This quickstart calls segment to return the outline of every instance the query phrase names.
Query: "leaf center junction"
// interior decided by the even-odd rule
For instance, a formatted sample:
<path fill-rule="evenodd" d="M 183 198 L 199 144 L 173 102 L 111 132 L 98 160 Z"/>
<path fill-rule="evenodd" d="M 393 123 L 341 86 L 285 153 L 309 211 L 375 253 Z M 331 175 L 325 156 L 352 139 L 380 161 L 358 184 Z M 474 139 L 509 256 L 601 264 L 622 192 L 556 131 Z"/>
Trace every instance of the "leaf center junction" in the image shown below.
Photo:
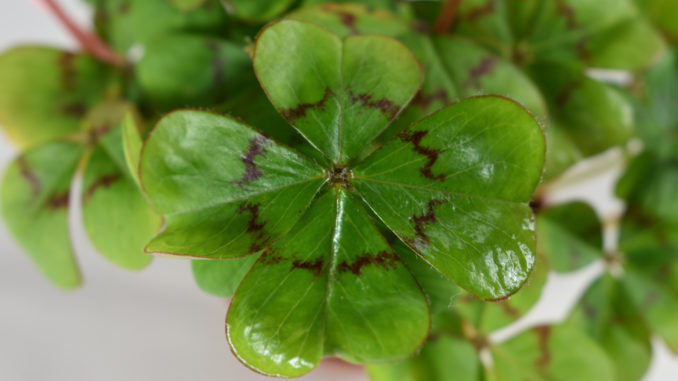
<path fill-rule="evenodd" d="M 352 177 L 353 177 L 352 172 L 349 168 L 345 167 L 335 167 L 330 170 L 329 177 L 329 183 L 332 185 L 346 187 L 350 185 Z"/>

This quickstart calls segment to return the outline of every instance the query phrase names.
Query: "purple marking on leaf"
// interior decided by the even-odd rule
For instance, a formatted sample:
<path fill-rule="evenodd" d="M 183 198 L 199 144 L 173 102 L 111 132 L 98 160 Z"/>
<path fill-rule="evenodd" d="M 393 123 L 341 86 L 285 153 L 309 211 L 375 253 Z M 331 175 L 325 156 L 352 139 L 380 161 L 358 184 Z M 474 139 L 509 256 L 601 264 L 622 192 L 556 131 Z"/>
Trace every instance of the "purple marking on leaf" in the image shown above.
<path fill-rule="evenodd" d="M 65 208 L 67 208 L 69 204 L 69 188 L 61 194 L 56 194 L 50 197 L 47 201 L 47 205 L 49 209 L 54 210 Z"/>
<path fill-rule="evenodd" d="M 574 29 L 578 28 L 578 24 L 576 18 L 575 9 L 564 0 L 556 0 L 556 9 L 557 13 L 565 18 L 566 26 L 570 29 Z"/>
<path fill-rule="evenodd" d="M 374 255 L 375 254 L 366 253 L 358 257 L 351 263 L 344 261 L 337 266 L 337 272 L 341 274 L 349 271 L 355 275 L 360 276 L 362 270 L 365 266 L 376 265 L 386 270 L 393 268 L 395 268 L 400 259 L 395 253 L 390 253 L 386 251 L 382 251 Z"/>
<path fill-rule="evenodd" d="M 556 97 L 555 101 L 558 106 L 562 106 L 567 103 L 570 99 L 572 95 L 577 89 L 583 85 L 583 80 L 577 80 L 568 83 L 563 89 Z"/>
<path fill-rule="evenodd" d="M 260 214 L 260 205 L 247 202 L 240 204 L 238 211 L 238 215 L 247 212 L 251 215 L 247 225 L 246 232 L 254 234 L 254 239 L 248 250 L 252 253 L 259 251 L 266 247 L 270 239 L 268 234 L 264 229 L 266 222 L 259 222 Z"/>
<path fill-rule="evenodd" d="M 430 243 L 428 237 L 424 231 L 424 227 L 429 224 L 435 223 L 437 221 L 434 210 L 435 206 L 444 204 L 443 200 L 432 199 L 428 202 L 426 211 L 420 215 L 414 215 L 409 219 L 414 222 L 415 238 L 413 244 L 418 245 L 427 245 Z"/>
<path fill-rule="evenodd" d="M 435 102 L 441 102 L 444 104 L 448 103 L 448 96 L 446 91 L 441 88 L 427 95 L 425 95 L 421 92 L 418 93 L 416 98 L 414 99 L 413 103 L 418 104 L 424 111 Z"/>
<path fill-rule="evenodd" d="M 255 160 L 257 156 L 266 156 L 266 151 L 265 146 L 268 140 L 265 136 L 258 134 L 256 136 L 249 140 L 249 145 L 247 153 L 243 156 L 240 157 L 245 166 L 245 171 L 240 180 L 234 183 L 243 189 L 246 185 L 258 179 L 262 176 L 262 171 L 256 166 Z"/>
<path fill-rule="evenodd" d="M 397 114 L 401 107 L 389 100 L 384 98 L 373 100 L 371 94 L 356 94 L 349 90 L 348 92 L 351 103 L 357 103 L 359 102 L 362 107 L 368 108 L 372 108 L 380 110 L 387 118 L 387 119 L 392 120 Z"/>
<path fill-rule="evenodd" d="M 75 102 L 77 103 L 72 103 L 62 107 L 61 111 L 65 114 L 76 118 L 81 118 L 84 116 L 87 111 L 87 107 L 83 103 Z"/>
<path fill-rule="evenodd" d="M 436 175 L 432 174 L 432 167 L 435 163 L 437 161 L 440 151 L 425 147 L 421 145 L 421 141 L 429 132 L 425 130 L 421 131 L 411 131 L 410 129 L 406 129 L 397 135 L 400 140 L 404 142 L 410 142 L 414 145 L 413 150 L 420 155 L 426 156 L 428 160 L 424 167 L 420 169 L 420 173 L 426 178 L 442 181 L 446 178 L 444 174 Z"/>
<path fill-rule="evenodd" d="M 497 61 L 496 57 L 492 56 L 488 56 L 482 60 L 478 65 L 472 68 L 469 72 L 469 79 L 462 85 L 466 88 L 472 87 L 473 88 L 479 90 L 481 89 L 480 78 L 483 76 L 488 75 L 492 73 L 496 65 Z"/>
<path fill-rule="evenodd" d="M 333 93 L 329 88 L 326 88 L 324 92 L 323 97 L 318 101 L 314 103 L 303 103 L 292 109 L 286 109 L 280 110 L 280 113 L 283 117 L 285 119 L 291 123 L 296 119 L 305 117 L 308 110 L 316 108 L 322 108 L 326 102 Z"/>
<path fill-rule="evenodd" d="M 352 13 L 348 12 L 336 7 L 331 4 L 324 4 L 322 7 L 323 10 L 338 15 L 342 24 L 350 30 L 352 34 L 358 34 L 359 32 L 356 26 L 356 15 Z"/>
<path fill-rule="evenodd" d="M 121 179 L 122 176 L 118 173 L 115 173 L 106 175 L 100 177 L 90 184 L 83 196 L 83 203 L 87 203 L 98 189 L 103 187 L 104 188 L 110 188 L 112 184 Z"/>
<path fill-rule="evenodd" d="M 36 174 L 31 170 L 25 157 L 26 156 L 20 156 L 17 160 L 21 176 L 28 182 L 31 187 L 32 194 L 35 198 L 40 194 L 41 190 L 41 182 L 38 178 Z"/>
<path fill-rule="evenodd" d="M 322 272 L 324 262 L 322 258 L 318 258 L 313 261 L 307 261 L 293 260 L 292 267 L 290 271 L 298 269 L 306 270 L 312 273 L 317 278 Z"/>

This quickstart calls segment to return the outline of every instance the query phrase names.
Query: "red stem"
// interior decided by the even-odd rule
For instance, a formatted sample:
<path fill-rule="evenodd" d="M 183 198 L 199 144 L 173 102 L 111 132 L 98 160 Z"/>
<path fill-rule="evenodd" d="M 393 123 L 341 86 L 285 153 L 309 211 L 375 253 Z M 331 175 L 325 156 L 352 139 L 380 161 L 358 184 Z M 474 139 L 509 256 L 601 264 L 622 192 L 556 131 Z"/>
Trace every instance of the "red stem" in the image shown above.
<path fill-rule="evenodd" d="M 117 66 L 121 67 L 125 65 L 125 60 L 110 48 L 107 44 L 94 34 L 79 27 L 62 9 L 54 0 L 31 0 L 35 3 L 46 8 L 48 12 L 54 15 L 79 43 L 82 49 L 102 61 Z"/>
<path fill-rule="evenodd" d="M 445 34 L 449 30 L 453 23 L 459 7 L 461 3 L 461 0 L 447 0 L 443 6 L 441 11 L 435 23 L 433 30 L 435 34 Z"/>

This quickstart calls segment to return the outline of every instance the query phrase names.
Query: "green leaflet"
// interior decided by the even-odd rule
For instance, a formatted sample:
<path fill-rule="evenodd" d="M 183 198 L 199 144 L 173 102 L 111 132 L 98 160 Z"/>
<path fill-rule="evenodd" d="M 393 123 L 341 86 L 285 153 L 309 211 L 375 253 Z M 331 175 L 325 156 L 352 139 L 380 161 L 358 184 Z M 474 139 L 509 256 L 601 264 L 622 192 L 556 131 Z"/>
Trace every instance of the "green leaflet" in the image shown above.
<path fill-rule="evenodd" d="M 325 169 L 241 122 L 212 113 L 186 110 L 169 114 L 160 121 L 142 147 L 139 177 L 153 207 L 165 216 L 165 227 L 147 247 L 147 251 L 229 260 L 214 264 L 195 262 L 196 280 L 207 291 L 228 296 L 253 254 L 263 251 L 236 290 L 227 319 L 228 338 L 233 351 L 246 365 L 268 375 L 297 376 L 312 370 L 324 355 L 336 355 L 353 362 L 391 361 L 411 354 L 424 341 L 431 323 L 425 294 L 430 297 L 433 311 L 446 312 L 458 289 L 444 275 L 486 299 L 504 298 L 521 288 L 534 263 L 534 223 L 528 202 L 540 176 L 544 153 L 544 137 L 537 122 L 520 106 L 499 96 L 473 98 L 448 107 L 408 129 L 354 169 L 365 146 L 390 122 L 371 103 L 396 77 L 415 84 L 400 107 L 405 107 L 419 82 L 418 66 L 407 49 L 390 38 L 354 35 L 342 40 L 315 25 L 289 20 L 272 24 L 261 35 L 252 58 L 262 86 L 284 117 L 297 120 L 295 125 L 325 154 Z M 329 92 L 317 83 L 337 83 L 338 57 L 325 52 L 333 46 L 343 52 L 344 74 L 351 72 L 357 58 L 362 56 L 364 71 L 375 78 L 359 80 L 375 87 L 355 104 L 345 104 L 347 94 L 358 89 L 358 79 L 346 90 L 328 85 Z M 396 253 L 382 236 L 362 202 L 417 253 L 396 243 Z M 392 62 L 387 71 L 358 47 L 369 47 L 371 51 L 385 51 Z M 309 56 L 289 65 L 278 40 Z M 290 106 L 282 95 L 298 94 L 306 103 Z M 320 133 L 329 130 L 344 137 L 341 145 Z M 462 243 L 468 240 L 481 241 L 484 254 Z M 306 92 L 327 98 L 324 102 L 311 101 Z M 429 236 L 436 239 L 430 247 L 424 242 Z M 424 293 L 414 279 L 421 276 Z M 398 155 L 380 160 L 397 149 Z M 414 278 L 402 262 L 413 269 Z"/>
<path fill-rule="evenodd" d="M 273 104 L 283 117 L 334 163 L 338 165 L 344 164 L 382 132 L 412 98 L 419 87 L 422 74 L 415 58 L 403 45 L 392 39 L 379 36 L 349 36 L 341 40 L 336 36 L 317 26 L 292 20 L 284 20 L 264 30 L 257 40 L 253 61 L 257 75 Z M 373 54 L 377 48 L 380 54 Z"/>
<path fill-rule="evenodd" d="M 446 336 L 440 336 L 429 340 L 417 355 L 404 361 L 393 364 L 375 365 L 370 365 L 366 367 L 369 378 L 374 381 L 481 381 L 483 377 L 483 368 L 475 348 L 469 343 L 458 338 Z"/>
<path fill-rule="evenodd" d="M 256 263 L 239 288 L 233 300 L 227 319 L 228 338 L 236 355 L 246 364 L 266 374 L 273 375 L 298 376 L 307 372 L 317 365 L 323 353 L 335 354 L 351 361 L 364 362 L 398 359 L 412 354 L 426 337 L 429 327 L 429 315 L 426 300 L 415 280 L 373 225 L 365 210 L 342 189 L 327 193 L 318 199 L 290 233 L 272 246 Z"/>
<path fill-rule="evenodd" d="M 295 0 L 271 0 L 263 1 L 241 0 L 221 0 L 228 12 L 236 18 L 255 23 L 260 23 L 268 21 L 274 18 L 283 12 L 293 4 Z"/>
<path fill-rule="evenodd" d="M 307 207 L 325 179 L 322 168 L 234 119 L 225 118 L 212 113 L 196 111 L 176 111 L 163 118 L 155 128 L 144 145 L 140 167 L 142 184 L 154 208 L 165 217 L 165 229 L 148 244 L 147 251 L 215 258 L 233 258 L 255 253 L 287 232 Z"/>
<path fill-rule="evenodd" d="M 531 210 L 527 204 L 539 180 L 544 154 L 544 139 L 538 124 L 517 104 L 495 97 L 479 97 L 466 100 L 441 110 L 413 125 L 370 157 L 355 170 L 355 186 L 373 210 L 389 228 L 437 269 L 471 292 L 485 299 L 498 299 L 516 292 L 526 280 L 534 264 L 534 224 Z"/>
<path fill-rule="evenodd" d="M 551 265 L 556 272 L 567 272 L 577 270 L 603 257 L 603 227 L 595 211 L 587 204 L 583 202 L 571 202 L 544 209 L 538 213 L 536 223 L 538 237 L 537 250 L 543 255 L 549 258 Z"/>
<path fill-rule="evenodd" d="M 161 110 L 168 110 L 178 107 L 194 107 L 221 103 L 230 95 L 237 92 L 247 84 L 254 82 L 250 59 L 242 48 L 228 41 L 198 35 L 169 33 L 148 41 L 143 57 L 136 66 L 136 72 L 141 89 L 150 102 Z"/>
<path fill-rule="evenodd" d="M 3 178 L 1 199 L 3 216 L 10 231 L 16 239 L 28 253 L 39 268 L 54 284 L 64 288 L 74 288 L 80 284 L 81 278 L 73 256 L 68 229 L 68 208 L 70 184 L 84 150 L 78 144 L 66 142 L 51 142 L 30 149 L 13 161 L 6 170 Z"/>
<path fill-rule="evenodd" d="M 497 381 L 521 381 L 525 380 L 548 381 L 592 380 L 607 381 L 616 380 L 614 370 L 611 362 L 604 351 L 591 339 L 583 332 L 564 325 L 555 326 L 541 326 L 526 331 L 507 341 L 492 348 L 493 368 L 489 370 L 490 379 Z"/>
<path fill-rule="evenodd" d="M 141 193 L 133 176 L 129 173 L 122 146 L 122 128 L 118 127 L 100 138 L 100 144 L 96 145 L 89 157 L 83 174 L 82 193 L 82 211 L 84 227 L 91 242 L 100 253 L 119 266 L 130 269 L 141 269 L 150 263 L 152 257 L 143 253 L 143 247 L 159 228 L 161 224 L 161 218 L 152 211 Z"/>
<path fill-rule="evenodd" d="M 390 128 L 379 140 L 384 141 L 409 124 L 453 101 L 465 97 L 482 94 L 496 94 L 509 97 L 521 103 L 541 120 L 546 120 L 546 106 L 538 90 L 528 77 L 508 61 L 492 53 L 470 40 L 451 36 L 438 36 L 432 37 L 414 30 L 401 19 L 386 11 L 379 9 L 371 9 L 363 5 L 353 4 L 326 4 L 322 6 L 301 9 L 289 15 L 290 18 L 316 23 L 343 37 L 354 33 L 369 34 L 379 34 L 396 37 L 412 51 L 425 69 L 425 75 L 420 91 L 403 115 L 398 118 L 395 126 Z"/>
<path fill-rule="evenodd" d="M 625 381 L 636 381 L 642 379 L 650 365 L 652 350 L 650 340 L 650 333 L 647 329 L 640 313 L 632 303 L 623 283 L 606 274 L 589 287 L 586 293 L 571 314 L 567 324 L 577 329 L 582 329 L 602 347 L 608 353 L 616 372 L 614 380 Z"/>
<path fill-rule="evenodd" d="M 0 81 L 2 88 L 0 95 L 0 124 L 9 138 L 21 148 L 29 148 L 76 132 L 82 128 L 82 120 L 89 108 L 96 104 L 102 99 L 104 91 L 113 79 L 112 71 L 85 54 L 76 54 L 45 47 L 33 46 L 20 46 L 0 54 Z"/>
<path fill-rule="evenodd" d="M 241 258 L 213 261 L 215 260 L 192 260 L 192 270 L 194 278 L 199 287 L 204 291 L 213 295 L 226 298 L 232 297 L 240 283 L 259 257 L 260 253 Z"/>

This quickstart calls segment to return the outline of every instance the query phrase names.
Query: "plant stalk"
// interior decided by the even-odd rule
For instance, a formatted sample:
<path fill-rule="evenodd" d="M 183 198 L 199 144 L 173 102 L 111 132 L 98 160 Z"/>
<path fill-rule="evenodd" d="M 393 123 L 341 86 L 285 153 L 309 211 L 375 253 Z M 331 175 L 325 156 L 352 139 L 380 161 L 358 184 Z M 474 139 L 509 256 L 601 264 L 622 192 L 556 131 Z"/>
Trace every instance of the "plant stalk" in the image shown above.
<path fill-rule="evenodd" d="M 78 26 L 54 0 L 30 0 L 34 3 L 42 7 L 59 20 L 62 24 L 78 42 L 82 50 L 89 53 L 96 58 L 104 62 L 120 67 L 125 66 L 125 59 L 112 50 L 106 43 L 93 33 L 89 32 Z"/>
<path fill-rule="evenodd" d="M 447 33 L 451 27 L 453 23 L 462 0 L 446 0 L 438 17 L 436 20 L 433 30 L 435 34 L 441 35 Z"/>

